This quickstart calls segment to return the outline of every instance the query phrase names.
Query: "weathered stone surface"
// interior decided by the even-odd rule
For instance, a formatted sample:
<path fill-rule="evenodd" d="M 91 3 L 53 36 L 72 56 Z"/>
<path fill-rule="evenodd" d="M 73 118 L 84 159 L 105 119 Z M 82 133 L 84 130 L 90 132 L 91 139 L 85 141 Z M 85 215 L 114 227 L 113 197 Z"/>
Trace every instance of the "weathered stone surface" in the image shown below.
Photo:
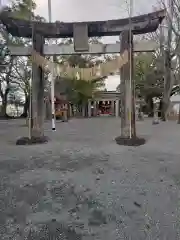
<path fill-rule="evenodd" d="M 39 139 L 43 138 L 44 134 L 44 128 L 43 128 L 45 116 L 45 111 L 44 92 L 45 84 L 44 73 L 43 71 L 37 64 L 33 63 L 32 66 L 33 69 L 32 74 L 32 127 L 32 134 L 33 138 L 39 138 Z M 36 51 L 41 54 L 42 54 L 43 50 L 44 38 L 41 34 L 37 33 L 34 33 L 33 40 L 33 46 Z"/>
<path fill-rule="evenodd" d="M 120 137 L 116 137 L 116 139 L 115 139 L 117 144 L 119 145 L 130 146 L 137 146 L 144 145 L 146 141 L 144 138 L 135 137 L 129 138 L 131 137 L 126 137 L 118 136 Z"/>
<path fill-rule="evenodd" d="M 40 144 L 47 143 L 49 139 L 47 136 L 35 137 L 31 136 L 33 137 L 31 139 L 27 137 L 24 137 L 20 138 L 16 141 L 16 145 L 27 145 Z"/>
<path fill-rule="evenodd" d="M 91 22 L 85 22 L 88 26 L 88 37 L 101 36 L 110 36 L 119 35 L 123 31 L 129 29 L 129 17 L 124 19 L 119 19 L 103 21 Z M 73 28 L 74 22 L 59 22 L 51 23 L 39 22 L 33 21 L 33 25 L 37 32 L 39 32 L 44 35 L 45 38 L 64 38 L 73 37 Z M 151 32 L 156 30 L 161 22 L 165 16 L 165 10 L 161 10 L 154 12 L 137 16 L 132 18 L 132 26 L 134 34 L 141 34 Z M 5 11 L 1 13 L 0 18 L 1 22 L 5 25 L 7 30 L 14 36 L 24 37 L 31 38 L 32 34 L 32 25 L 30 21 L 16 18 L 10 13 Z"/>
<path fill-rule="evenodd" d="M 121 46 L 120 53 L 122 53 L 126 48 L 128 51 L 129 61 L 120 69 L 121 81 L 121 92 L 122 90 L 121 97 L 121 137 L 125 140 L 131 137 L 136 138 L 136 131 L 135 110 L 135 106 L 134 95 L 135 97 L 134 87 L 135 81 L 134 83 L 133 64 L 133 36 L 128 30 L 121 33 Z"/>

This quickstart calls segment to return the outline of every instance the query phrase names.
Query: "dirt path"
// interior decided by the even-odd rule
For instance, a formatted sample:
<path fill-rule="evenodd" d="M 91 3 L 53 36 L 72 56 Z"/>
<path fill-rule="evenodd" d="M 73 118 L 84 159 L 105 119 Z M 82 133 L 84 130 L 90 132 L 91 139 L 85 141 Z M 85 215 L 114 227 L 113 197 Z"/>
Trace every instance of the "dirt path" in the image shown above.
<path fill-rule="evenodd" d="M 154 126 L 148 121 L 138 123 L 138 133 L 145 136 L 148 140 L 146 145 L 137 148 L 123 147 L 116 145 L 114 139 L 120 132 L 120 121 L 112 118 L 98 118 L 82 120 L 84 119 L 73 120 L 68 123 L 57 123 L 57 133 L 51 133 L 49 123 L 46 123 L 46 134 L 52 139 L 48 144 L 35 146 L 21 147 L 13 145 L 17 136 L 28 134 L 21 121 L 0 122 L 0 239 L 5 240 L 13 239 L 20 240 L 52 240 L 57 239 L 66 240 L 94 240 L 98 239 L 106 240 L 133 239 L 131 240 L 161 239 L 174 240 L 179 239 L 180 202 L 179 198 L 180 174 L 180 126 L 170 122 Z"/>

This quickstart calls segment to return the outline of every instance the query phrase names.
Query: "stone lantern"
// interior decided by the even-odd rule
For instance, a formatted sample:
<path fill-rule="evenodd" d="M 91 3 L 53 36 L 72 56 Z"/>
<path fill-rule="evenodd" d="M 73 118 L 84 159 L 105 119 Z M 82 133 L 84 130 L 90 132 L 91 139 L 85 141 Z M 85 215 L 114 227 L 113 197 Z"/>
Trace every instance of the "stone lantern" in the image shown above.
<path fill-rule="evenodd" d="M 158 113 L 160 101 L 158 98 L 154 97 L 153 100 L 153 109 L 154 115 L 152 123 L 152 124 L 156 125 L 154 124 L 159 124 L 160 121 L 159 120 Z"/>

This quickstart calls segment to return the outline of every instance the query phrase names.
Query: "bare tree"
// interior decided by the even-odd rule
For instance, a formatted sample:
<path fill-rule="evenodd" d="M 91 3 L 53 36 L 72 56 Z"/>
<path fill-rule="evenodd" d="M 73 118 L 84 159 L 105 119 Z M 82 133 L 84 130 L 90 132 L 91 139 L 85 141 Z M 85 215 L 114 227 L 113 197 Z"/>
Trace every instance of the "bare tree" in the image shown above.
<path fill-rule="evenodd" d="M 19 90 L 24 94 L 24 108 L 22 116 L 27 118 L 27 114 L 29 109 L 29 100 L 30 102 L 29 96 L 30 90 L 31 72 L 31 62 L 29 58 L 22 57 L 18 57 L 15 59 L 15 63 L 12 70 L 11 78 L 11 82 L 16 85 Z"/>
<path fill-rule="evenodd" d="M 13 60 L 14 60 L 11 56 L 11 59 L 10 57 L 5 68 L 1 73 L 0 76 L 0 96 L 2 100 L 1 113 L 0 112 L 1 117 L 6 117 L 6 113 L 7 103 L 8 95 L 11 88 L 11 83 L 10 76 L 12 71 L 13 65 Z"/>
<path fill-rule="evenodd" d="M 166 8 L 167 12 L 166 17 L 161 26 L 159 30 L 154 33 L 146 35 L 145 38 L 152 39 L 160 44 L 159 52 L 156 53 L 159 59 L 158 63 L 160 67 L 164 69 L 164 90 L 162 104 L 163 107 L 162 112 L 162 120 L 166 121 L 167 119 L 171 94 L 174 84 L 180 84 L 179 72 L 180 54 L 180 0 L 168 0 L 168 4 L 166 0 L 158 0 L 159 8 Z M 155 9 L 157 10 L 157 6 Z"/>
<path fill-rule="evenodd" d="M 167 39 L 165 40 L 164 53 L 164 86 L 163 105 L 163 113 L 162 120 L 165 121 L 166 121 L 167 117 L 170 99 L 170 95 L 172 90 L 173 84 L 174 86 L 172 75 L 171 77 L 172 68 L 171 70 L 172 62 L 172 48 L 173 30 L 173 17 L 174 13 L 173 2 L 175 0 L 169 0 L 168 3 L 167 18 L 166 16 L 167 26 Z M 163 4 L 165 4 L 164 1 Z"/>

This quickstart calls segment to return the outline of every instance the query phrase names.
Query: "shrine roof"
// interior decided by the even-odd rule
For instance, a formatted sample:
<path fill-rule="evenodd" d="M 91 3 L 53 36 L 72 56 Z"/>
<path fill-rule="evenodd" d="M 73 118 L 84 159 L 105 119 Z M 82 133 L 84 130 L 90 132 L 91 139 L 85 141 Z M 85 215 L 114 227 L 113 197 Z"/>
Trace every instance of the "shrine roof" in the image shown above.
<path fill-rule="evenodd" d="M 53 23 L 41 22 L 33 21 L 33 22 L 26 20 L 19 19 L 14 17 L 12 13 L 6 10 L 0 14 L 0 20 L 2 24 L 6 26 L 7 31 L 14 36 L 21 37 L 32 38 L 32 25 L 35 32 L 42 34 L 46 38 L 64 38 L 73 37 L 73 28 L 74 24 L 79 24 L 76 22 L 59 22 L 57 21 Z M 88 28 L 88 36 L 90 37 L 99 36 L 97 37 L 108 36 L 115 36 L 120 34 L 124 30 L 129 29 L 129 18 L 120 19 L 110 20 L 105 21 L 79 22 L 82 23 L 87 24 Z M 156 31 L 159 25 L 162 21 L 165 16 L 166 11 L 164 9 L 157 11 L 151 13 L 137 16 L 131 18 L 132 26 L 132 30 L 133 34 L 142 34 Z"/>

